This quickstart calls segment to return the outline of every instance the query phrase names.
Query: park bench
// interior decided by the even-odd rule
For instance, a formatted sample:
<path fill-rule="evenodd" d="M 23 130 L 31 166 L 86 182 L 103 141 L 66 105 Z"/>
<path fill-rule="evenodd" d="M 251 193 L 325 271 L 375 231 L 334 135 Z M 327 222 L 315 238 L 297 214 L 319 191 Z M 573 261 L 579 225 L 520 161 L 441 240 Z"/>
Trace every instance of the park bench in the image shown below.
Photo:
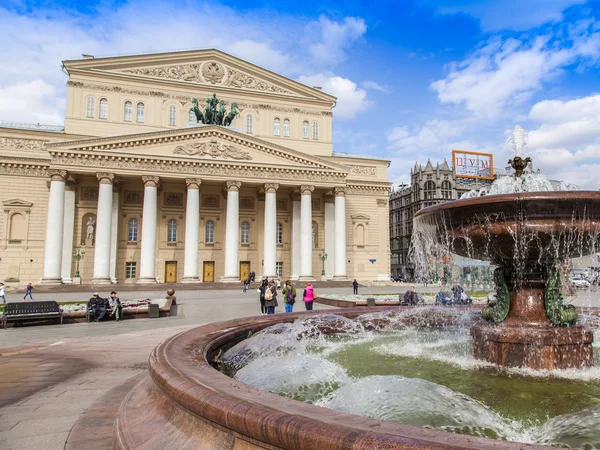
<path fill-rule="evenodd" d="M 40 319 L 60 318 L 60 323 L 63 324 L 63 312 L 60 308 L 59 304 L 55 301 L 37 301 L 35 302 L 28 302 L 8 303 L 4 305 L 4 312 L 2 320 L 3 329 L 6 329 L 7 322 L 12 321 L 24 321 Z"/>

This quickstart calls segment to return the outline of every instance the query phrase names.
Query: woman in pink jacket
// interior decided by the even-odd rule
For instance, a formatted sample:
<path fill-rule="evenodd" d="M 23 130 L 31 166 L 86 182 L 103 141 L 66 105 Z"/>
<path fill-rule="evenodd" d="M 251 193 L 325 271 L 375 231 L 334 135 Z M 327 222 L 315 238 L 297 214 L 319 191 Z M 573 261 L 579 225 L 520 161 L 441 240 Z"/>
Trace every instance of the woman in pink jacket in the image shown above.
<path fill-rule="evenodd" d="M 313 310 L 313 302 L 316 297 L 313 286 L 308 282 L 306 282 L 304 291 L 303 296 L 304 301 L 306 310 Z"/>

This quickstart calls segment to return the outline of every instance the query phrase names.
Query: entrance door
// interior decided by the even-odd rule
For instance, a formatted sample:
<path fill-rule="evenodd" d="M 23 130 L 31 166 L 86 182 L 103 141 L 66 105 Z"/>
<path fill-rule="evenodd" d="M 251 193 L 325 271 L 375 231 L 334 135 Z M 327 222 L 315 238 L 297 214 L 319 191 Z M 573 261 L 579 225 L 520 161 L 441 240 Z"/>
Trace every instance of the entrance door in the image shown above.
<path fill-rule="evenodd" d="M 177 261 L 167 261 L 165 264 L 165 283 L 175 283 L 177 280 Z"/>
<path fill-rule="evenodd" d="M 203 282 L 214 282 L 214 261 L 205 261 L 203 264 Z"/>
<path fill-rule="evenodd" d="M 244 281 L 245 280 L 249 277 L 250 271 L 250 262 L 248 261 L 243 261 L 241 262 L 240 263 L 240 280 Z"/>

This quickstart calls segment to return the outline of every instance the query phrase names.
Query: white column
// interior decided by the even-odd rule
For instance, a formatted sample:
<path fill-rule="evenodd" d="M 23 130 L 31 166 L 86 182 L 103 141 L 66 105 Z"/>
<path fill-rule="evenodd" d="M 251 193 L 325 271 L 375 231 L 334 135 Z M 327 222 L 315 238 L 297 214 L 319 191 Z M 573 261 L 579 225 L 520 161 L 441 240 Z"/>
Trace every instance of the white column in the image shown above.
<path fill-rule="evenodd" d="M 65 184 L 64 203 L 64 213 L 63 242 L 62 257 L 61 272 L 62 282 L 68 284 L 72 284 L 73 281 L 71 276 L 72 270 L 73 252 L 75 217 L 75 193 L 76 185 L 74 181 L 70 181 Z"/>
<path fill-rule="evenodd" d="M 94 272 L 92 284 L 110 284 L 110 265 L 111 243 L 112 217 L 113 184 L 114 178 L 114 174 L 110 173 L 97 173 L 97 177 L 99 181 L 99 190 L 97 211 L 94 260 Z"/>
<path fill-rule="evenodd" d="M 290 278 L 293 280 L 298 280 L 300 272 L 300 259 L 301 237 L 301 199 L 300 192 L 292 192 L 292 222 L 291 261 L 291 274 Z"/>
<path fill-rule="evenodd" d="M 381 198 L 377 199 L 378 211 L 378 233 L 380 245 L 378 247 L 378 258 L 377 262 L 378 266 L 378 281 L 390 281 L 390 269 L 389 232 L 389 213 L 388 198 Z"/>
<path fill-rule="evenodd" d="M 225 251 L 225 266 L 224 275 L 221 280 L 223 282 L 239 282 L 239 263 L 238 259 L 239 251 L 239 190 L 241 186 L 241 182 L 237 181 L 227 181 L 227 207 L 226 228 Z"/>
<path fill-rule="evenodd" d="M 324 248 L 327 255 L 327 259 L 325 262 L 325 275 L 328 280 L 332 279 L 334 275 L 335 251 L 335 217 L 334 196 L 332 192 L 325 195 L 324 202 Z"/>
<path fill-rule="evenodd" d="M 192 178 L 186 179 L 187 189 L 186 219 L 185 228 L 185 243 L 184 266 L 184 276 L 182 280 L 183 283 L 190 283 L 199 282 L 198 269 L 199 237 L 200 203 L 200 195 L 199 191 L 201 182 L 201 178 Z"/>
<path fill-rule="evenodd" d="M 62 243 L 63 239 L 65 183 L 67 172 L 63 170 L 50 169 L 49 171 L 50 179 L 50 187 L 46 228 L 44 263 L 43 277 L 39 284 L 48 284 L 52 285 L 61 284 Z"/>
<path fill-rule="evenodd" d="M 111 238 L 110 249 L 111 247 L 110 259 L 110 280 L 113 285 L 119 282 L 116 276 L 118 252 L 118 247 L 119 203 L 120 196 L 119 193 L 119 187 L 118 183 L 113 183 L 112 206 Z"/>
<path fill-rule="evenodd" d="M 144 199 L 142 217 L 142 235 L 139 278 L 136 282 L 142 284 L 157 283 L 155 271 L 156 261 L 157 214 L 157 205 L 159 176 L 141 176 L 144 183 Z"/>
<path fill-rule="evenodd" d="M 335 256 L 334 279 L 339 280 L 343 280 L 347 279 L 346 264 L 346 223 L 345 200 L 345 188 L 335 188 Z"/>
<path fill-rule="evenodd" d="M 312 238 L 312 193 L 315 187 L 306 185 L 307 186 L 301 186 L 301 216 L 300 233 L 301 237 L 300 250 L 300 267 L 299 280 L 304 281 L 313 280 L 312 271 L 312 253 L 313 249 Z"/>
<path fill-rule="evenodd" d="M 270 279 L 276 277 L 276 226 L 277 222 L 276 209 L 276 192 L 279 187 L 279 184 L 269 183 L 265 183 L 265 204 L 264 227 L 263 240 L 264 238 L 264 263 L 263 276 L 267 277 Z"/>

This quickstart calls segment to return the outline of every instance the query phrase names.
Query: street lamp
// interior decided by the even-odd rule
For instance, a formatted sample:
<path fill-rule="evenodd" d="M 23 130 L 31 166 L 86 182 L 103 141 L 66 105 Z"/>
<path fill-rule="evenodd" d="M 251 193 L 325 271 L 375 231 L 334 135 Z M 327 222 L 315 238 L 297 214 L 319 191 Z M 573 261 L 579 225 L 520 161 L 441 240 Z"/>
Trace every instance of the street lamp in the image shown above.
<path fill-rule="evenodd" d="M 325 251 L 325 249 L 323 249 L 319 254 L 319 258 L 321 259 L 322 263 L 322 271 L 321 275 L 324 276 L 325 276 L 325 262 L 327 259 L 328 255 Z"/>
<path fill-rule="evenodd" d="M 84 258 L 85 251 L 81 249 L 81 245 L 78 245 L 76 249 L 76 250 L 73 251 L 73 255 L 75 259 L 76 263 L 75 274 L 75 278 L 80 278 L 79 269 L 80 260 Z"/>

